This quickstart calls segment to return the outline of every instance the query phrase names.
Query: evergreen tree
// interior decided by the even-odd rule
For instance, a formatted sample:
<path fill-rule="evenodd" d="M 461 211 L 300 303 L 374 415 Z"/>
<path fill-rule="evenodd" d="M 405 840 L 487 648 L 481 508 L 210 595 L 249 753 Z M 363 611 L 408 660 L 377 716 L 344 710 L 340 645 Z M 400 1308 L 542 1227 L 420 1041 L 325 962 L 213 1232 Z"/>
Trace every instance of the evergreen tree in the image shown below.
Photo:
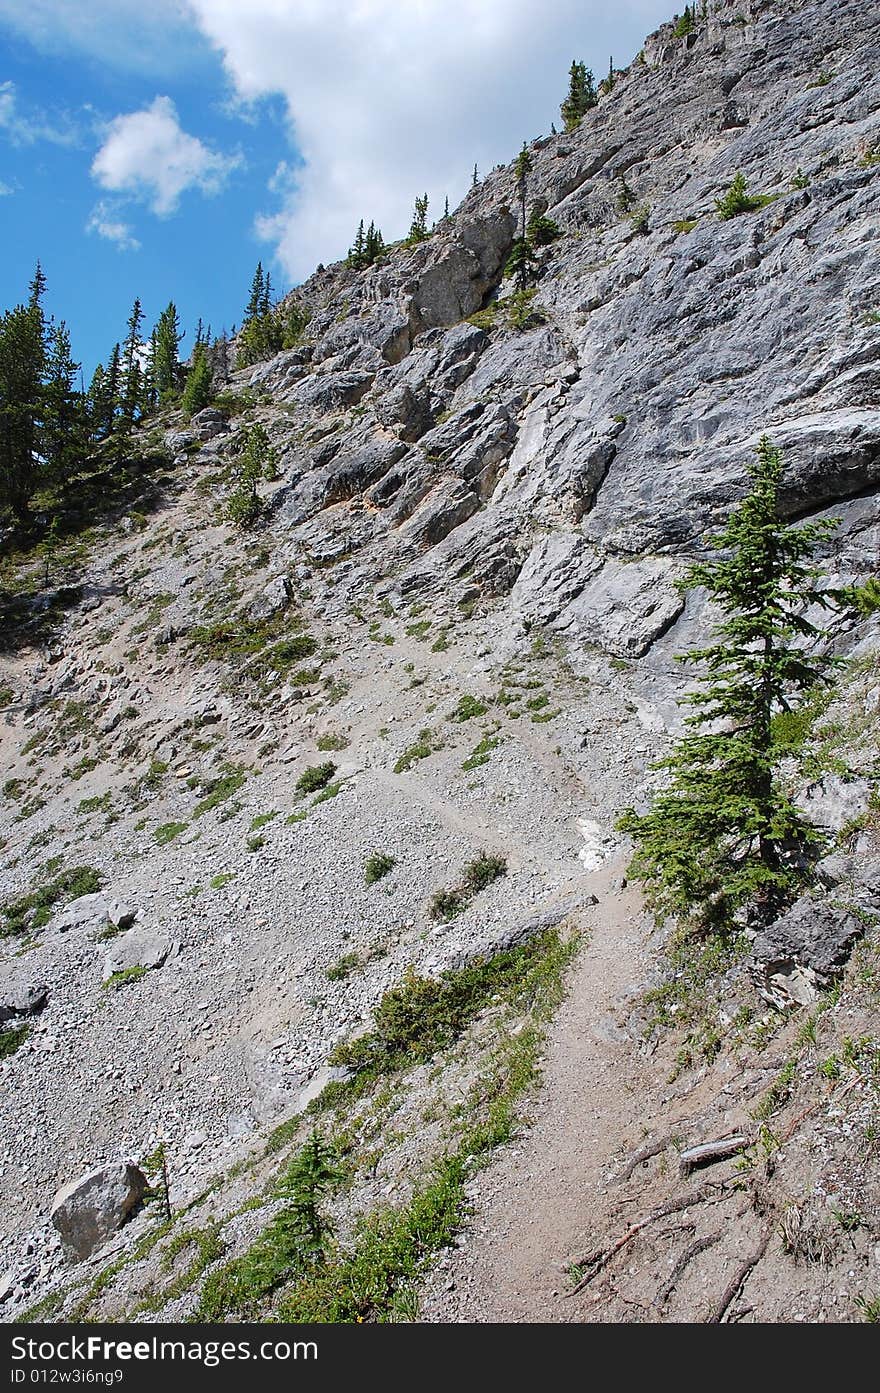
<path fill-rule="evenodd" d="M 252 282 L 248 301 L 243 321 L 243 325 L 257 318 L 262 311 L 265 292 L 264 274 L 261 261 L 258 261 Z"/>
<path fill-rule="evenodd" d="M 233 489 L 227 502 L 227 517 L 240 527 L 248 527 L 254 524 L 262 511 L 262 502 L 257 490 L 258 481 L 265 476 L 267 465 L 272 464 L 272 454 L 268 434 L 262 425 L 257 424 L 249 428 L 244 437 L 235 467 Z"/>
<path fill-rule="evenodd" d="M 364 220 L 361 218 L 353 245 L 349 248 L 347 260 L 349 265 L 354 269 L 359 270 L 366 266 Z"/>
<path fill-rule="evenodd" d="M 117 446 L 117 457 L 121 459 L 127 453 L 132 431 L 140 410 L 142 386 L 142 372 L 140 358 L 143 346 L 141 336 L 143 321 L 143 313 L 140 300 L 136 298 L 127 325 L 127 335 L 122 348 L 119 409 L 115 423 L 115 431 Z"/>
<path fill-rule="evenodd" d="M 685 5 L 684 11 L 681 17 L 677 18 L 673 32 L 675 37 L 684 37 L 693 32 L 696 28 L 695 6 Z"/>
<path fill-rule="evenodd" d="M 472 187 L 477 187 L 479 181 L 478 172 L 478 167 L 476 162 L 473 167 L 472 180 Z"/>
<path fill-rule="evenodd" d="M 597 104 L 597 98 L 592 71 L 582 62 L 574 60 L 569 71 L 569 87 L 567 95 L 560 107 L 560 111 L 566 132 L 570 132 L 577 128 L 586 112 Z"/>
<path fill-rule="evenodd" d="M 113 399 L 110 388 L 110 379 L 108 371 L 99 363 L 92 377 L 87 396 L 87 413 L 90 435 L 95 441 L 105 439 L 112 429 Z"/>
<path fill-rule="evenodd" d="M 366 265 L 372 265 L 381 257 L 385 250 L 385 245 L 381 231 L 371 221 L 366 235 L 364 256 Z"/>
<path fill-rule="evenodd" d="M 177 393 L 179 385 L 179 364 L 178 347 L 184 336 L 180 329 L 178 313 L 173 300 L 160 315 L 154 331 L 152 361 L 154 385 L 160 406 L 173 400 Z M 202 322 L 200 318 L 196 341 L 199 345 L 203 340 Z"/>
<path fill-rule="evenodd" d="M 443 219 L 446 220 L 450 217 L 449 200 L 448 195 L 445 196 Z"/>
<path fill-rule="evenodd" d="M 49 328 L 44 391 L 41 450 L 48 475 L 55 481 L 66 482 L 81 464 L 86 451 L 86 418 L 81 394 L 76 391 L 75 384 L 80 365 L 72 360 L 69 331 L 63 321 Z"/>
<path fill-rule="evenodd" d="M 20 305 L 5 313 L 0 321 L 0 506 L 7 508 L 20 523 L 27 523 L 31 498 L 39 485 L 42 468 L 39 435 L 42 406 L 43 381 L 46 365 L 46 350 L 39 296 L 32 295 L 28 305 Z"/>
<path fill-rule="evenodd" d="M 534 260 L 527 233 L 527 206 L 528 176 L 533 168 L 533 162 L 525 140 L 514 164 L 514 172 L 520 205 L 520 236 L 512 251 L 507 270 L 514 269 L 517 276 L 519 291 L 525 290 Z"/>
<path fill-rule="evenodd" d="M 625 215 L 632 211 L 636 203 L 636 196 L 634 192 L 627 182 L 625 175 L 621 175 L 616 200 L 616 208 L 619 213 Z"/>
<path fill-rule="evenodd" d="M 561 235 L 561 230 L 555 220 L 549 218 L 540 210 L 543 205 L 539 205 L 532 209 L 527 225 L 526 236 L 530 247 L 536 248 L 551 244 Z"/>
<path fill-rule="evenodd" d="M 184 386 L 181 404 L 184 411 L 191 416 L 209 404 L 213 394 L 213 368 L 207 345 L 203 341 L 194 348 L 189 372 Z"/>
<path fill-rule="evenodd" d="M 427 192 L 420 197 L 415 198 L 413 217 L 408 240 L 410 244 L 416 244 L 426 239 L 428 235 L 427 222 L 427 214 L 429 203 Z"/>
<path fill-rule="evenodd" d="M 683 583 L 686 588 L 704 587 L 722 615 L 709 646 L 685 654 L 683 659 L 700 665 L 700 687 L 683 701 L 694 709 L 686 719 L 687 732 L 660 766 L 668 772 L 669 784 L 644 815 L 625 814 L 620 825 L 636 839 L 632 873 L 645 882 L 652 905 L 663 914 L 697 914 L 704 922 L 726 927 L 736 909 L 753 902 L 769 915 L 777 912 L 809 876 L 809 858 L 816 851 L 817 834 L 782 787 L 778 767 L 790 750 L 777 715 L 826 677 L 833 662 L 809 650 L 823 634 L 804 614 L 808 604 L 829 607 L 837 595 L 823 586 L 809 556 L 835 525 L 827 522 L 794 527 L 780 521 L 778 503 L 783 467 L 780 453 L 765 436 L 749 469 L 751 489 L 713 545 L 725 552 L 722 559 L 691 567 Z"/>
<path fill-rule="evenodd" d="M 107 394 L 109 401 L 109 412 L 107 422 L 107 435 L 111 434 L 114 429 L 121 403 L 122 369 L 121 344 L 115 343 L 108 363 L 107 374 Z"/>
<path fill-rule="evenodd" d="M 609 94 L 613 89 L 615 84 L 615 74 L 613 62 L 613 56 L 609 60 L 609 69 L 607 77 L 602 80 L 599 85 L 599 92 L 605 95 Z"/>

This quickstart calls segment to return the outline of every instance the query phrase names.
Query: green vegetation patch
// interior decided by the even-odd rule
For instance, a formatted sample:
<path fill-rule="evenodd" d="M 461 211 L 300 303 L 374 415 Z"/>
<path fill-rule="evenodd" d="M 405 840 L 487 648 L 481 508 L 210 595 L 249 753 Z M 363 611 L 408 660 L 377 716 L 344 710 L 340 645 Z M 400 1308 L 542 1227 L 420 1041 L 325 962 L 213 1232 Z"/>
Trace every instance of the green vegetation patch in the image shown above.
<path fill-rule="evenodd" d="M 486 736 L 474 749 L 471 753 L 462 763 L 461 768 L 465 771 L 470 771 L 485 764 L 489 761 L 491 752 L 501 744 L 500 736 Z"/>
<path fill-rule="evenodd" d="M 319 765 L 310 766 L 303 771 L 297 780 L 295 787 L 297 795 L 301 798 L 324 789 L 329 785 L 336 771 L 337 767 L 331 760 Z"/>
<path fill-rule="evenodd" d="M 394 766 L 394 773 L 406 772 L 417 762 L 427 758 L 439 748 L 440 744 L 434 745 L 431 729 L 425 728 L 419 732 L 418 739 L 400 755 Z"/>
<path fill-rule="evenodd" d="M 101 874 L 92 867 L 82 866 L 65 871 L 27 894 L 8 902 L 1 910 L 3 923 L 0 927 L 0 937 L 32 932 L 44 926 L 48 922 L 55 907 L 99 890 L 103 882 Z"/>
<path fill-rule="evenodd" d="M 365 882 L 368 886 L 374 884 L 385 877 L 397 865 L 396 858 L 387 853 L 375 852 L 367 860 L 365 866 Z"/>
<path fill-rule="evenodd" d="M 142 965 L 135 965 L 131 967 L 114 973 L 102 983 L 103 987 L 108 990 L 117 990 L 132 984 L 145 976 L 149 969 Z"/>
<path fill-rule="evenodd" d="M 470 694 L 463 694 L 456 707 L 448 716 L 448 720 L 462 723 L 471 719 L 484 715 L 488 709 L 486 705 L 477 698 Z"/>
<path fill-rule="evenodd" d="M 30 1027 L 27 1023 L 17 1027 L 0 1029 L 0 1060 L 10 1058 L 26 1041 L 30 1033 Z"/>
<path fill-rule="evenodd" d="M 300 1323 L 342 1323 L 385 1322 L 414 1317 L 414 1285 L 438 1252 L 450 1244 L 463 1223 L 468 1209 L 466 1186 L 474 1171 L 485 1165 L 494 1148 L 510 1139 L 516 1129 L 518 1100 L 538 1079 L 543 1027 L 563 997 L 565 969 L 577 949 L 578 939 L 563 943 L 555 931 L 547 932 L 522 948 L 496 958 L 497 974 L 476 1006 L 499 993 L 509 1012 L 528 1012 L 528 1022 L 517 1034 L 504 1037 L 495 1049 L 485 1073 L 476 1080 L 461 1108 L 448 1151 L 436 1159 L 406 1204 L 399 1208 L 382 1207 L 361 1218 L 349 1246 L 325 1244 L 323 1260 L 312 1265 L 283 1293 L 275 1314 L 279 1320 Z"/>
<path fill-rule="evenodd" d="M 311 634 L 294 631 L 302 627 L 302 620 L 276 615 L 267 620 L 250 623 L 235 615 L 209 625 L 193 627 L 189 636 L 192 643 L 207 659 L 221 661 L 238 670 L 246 668 L 248 676 L 258 680 L 272 673 L 284 676 L 303 660 L 313 656 L 320 644 Z"/>
<path fill-rule="evenodd" d="M 506 873 L 507 865 L 505 858 L 495 855 L 482 852 L 464 867 L 461 884 L 450 889 L 442 889 L 436 892 L 431 900 L 430 913 L 433 919 L 450 920 L 463 910 L 474 896 Z"/>
<path fill-rule="evenodd" d="M 189 824 L 185 822 L 176 821 L 173 821 L 157 826 L 154 831 L 153 836 L 156 843 L 161 846 L 166 845 L 175 840 L 182 832 L 186 830 Z"/>
<path fill-rule="evenodd" d="M 342 956 L 326 970 L 326 976 L 329 981 L 343 981 L 361 966 L 361 961 L 358 953 L 349 953 Z"/>
<path fill-rule="evenodd" d="M 196 804 L 192 815 L 195 820 L 199 818 L 228 800 L 244 785 L 247 776 L 245 771 L 239 766 L 230 765 L 226 767 L 225 771 L 209 784 L 207 794 Z"/>
<path fill-rule="evenodd" d="M 350 742 L 349 738 L 345 735 L 339 732 L 327 732 L 318 737 L 316 744 L 319 751 L 324 752 L 339 752 L 345 749 L 349 746 Z"/>
<path fill-rule="evenodd" d="M 520 1005 L 528 994 L 527 986 L 544 950 L 548 949 L 556 935 L 544 933 L 519 947 L 476 962 L 458 971 L 448 971 L 437 979 L 425 978 L 410 968 L 399 984 L 385 992 L 375 1012 L 373 1031 L 337 1046 L 330 1057 L 329 1064 L 349 1068 L 352 1077 L 328 1084 L 312 1106 L 316 1110 L 362 1096 L 378 1080 L 426 1062 L 458 1040 L 471 1021 L 496 997 Z"/>

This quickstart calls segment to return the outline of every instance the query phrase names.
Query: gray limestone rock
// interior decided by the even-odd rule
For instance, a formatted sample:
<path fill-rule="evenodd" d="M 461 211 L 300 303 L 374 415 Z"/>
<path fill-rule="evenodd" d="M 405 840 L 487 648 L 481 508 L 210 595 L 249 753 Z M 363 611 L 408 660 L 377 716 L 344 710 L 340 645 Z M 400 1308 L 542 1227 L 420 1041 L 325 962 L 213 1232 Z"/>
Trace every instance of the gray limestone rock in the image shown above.
<path fill-rule="evenodd" d="M 105 980 L 118 973 L 128 971 L 134 968 L 156 969 L 162 966 L 172 951 L 172 942 L 165 934 L 140 927 L 135 927 L 115 938 L 109 944 L 104 958 L 103 975 Z"/>
<path fill-rule="evenodd" d="M 97 1168 L 61 1188 L 54 1197 L 50 1217 L 60 1236 L 66 1254 L 75 1261 L 82 1261 L 117 1232 L 142 1200 L 147 1188 L 147 1178 L 137 1166 L 129 1162 L 117 1161 Z"/>
<path fill-rule="evenodd" d="M 76 899 L 55 914 L 50 922 L 50 928 L 61 933 L 73 932 L 100 933 L 109 928 L 127 929 L 132 925 L 137 915 L 137 909 L 120 901 L 102 890 Z"/>
<path fill-rule="evenodd" d="M 768 1000 L 780 1007 L 809 1003 L 840 974 L 854 944 L 865 933 L 866 921 L 846 905 L 829 900 L 803 897 L 775 922 L 757 936 L 752 947 L 751 961 L 752 971 L 759 989 Z"/>
<path fill-rule="evenodd" d="M 36 1015 L 43 1010 L 48 1000 L 49 990 L 47 986 L 17 980 L 9 974 L 9 968 L 4 968 L 4 980 L 0 982 L 0 1026 L 15 1020 Z"/>
<path fill-rule="evenodd" d="M 610 558 L 559 615 L 553 626 L 571 636 L 592 641 L 609 654 L 626 658 L 642 656 L 656 639 L 673 623 L 684 607 L 683 598 L 673 583 L 680 572 L 674 564 L 662 559 L 648 559 L 626 563 Z"/>

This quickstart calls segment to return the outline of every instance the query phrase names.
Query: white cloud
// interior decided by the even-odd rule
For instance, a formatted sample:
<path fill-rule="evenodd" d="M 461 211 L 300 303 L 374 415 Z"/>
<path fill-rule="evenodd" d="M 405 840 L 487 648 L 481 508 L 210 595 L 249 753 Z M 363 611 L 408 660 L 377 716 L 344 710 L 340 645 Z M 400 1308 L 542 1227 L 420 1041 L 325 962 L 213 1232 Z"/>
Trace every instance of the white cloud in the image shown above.
<path fill-rule="evenodd" d="M 135 251 L 140 249 L 141 243 L 133 234 L 132 226 L 123 220 L 111 204 L 101 200 L 94 208 L 86 224 L 86 231 L 97 235 L 111 242 L 121 251 Z"/>
<path fill-rule="evenodd" d="M 428 189 L 432 216 L 440 214 L 447 193 L 453 207 L 466 190 L 475 160 L 483 171 L 513 156 L 523 140 L 548 131 L 564 95 L 571 58 L 581 58 L 603 75 L 612 51 L 619 62 L 629 61 L 649 30 L 670 14 L 669 0 L 618 0 L 614 7 L 598 0 L 342 0 L 188 0 L 194 17 L 220 54 L 240 101 L 250 103 L 279 93 L 286 101 L 292 141 L 305 164 L 276 173 L 270 188 L 281 206 L 257 216 L 257 233 L 275 243 L 285 271 L 298 280 L 318 263 L 346 253 L 360 217 L 377 220 L 388 240 L 408 230 L 414 195 Z"/>
<path fill-rule="evenodd" d="M 81 141 L 81 133 L 73 117 L 67 112 L 50 115 L 38 108 L 22 111 L 19 105 L 17 89 L 13 81 L 0 82 L 0 127 L 14 146 L 30 145 L 42 140 L 65 147 L 75 145 Z"/>
<path fill-rule="evenodd" d="M 158 216 L 167 216 L 176 210 L 181 194 L 193 187 L 210 196 L 221 189 L 230 173 L 242 160 L 237 156 L 226 156 L 213 151 L 201 141 L 182 130 L 173 101 L 167 96 L 157 96 L 148 108 L 112 119 L 107 129 L 106 137 L 91 166 L 91 174 L 104 189 L 145 199 Z"/>
<path fill-rule="evenodd" d="M 0 180 L 0 197 L 11 196 L 14 192 L 12 187 Z"/>

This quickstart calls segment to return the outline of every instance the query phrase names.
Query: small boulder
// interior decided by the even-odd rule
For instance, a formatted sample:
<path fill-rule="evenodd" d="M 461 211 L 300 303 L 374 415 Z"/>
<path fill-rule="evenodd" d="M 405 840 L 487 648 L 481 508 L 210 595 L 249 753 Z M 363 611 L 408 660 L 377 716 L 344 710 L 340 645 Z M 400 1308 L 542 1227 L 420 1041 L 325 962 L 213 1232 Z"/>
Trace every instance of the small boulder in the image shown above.
<path fill-rule="evenodd" d="M 190 423 L 191 430 L 195 432 L 200 441 L 205 442 L 229 430 L 229 421 L 226 413 L 214 407 L 205 407 L 192 417 Z"/>
<path fill-rule="evenodd" d="M 779 1008 L 809 1004 L 840 975 L 854 944 L 865 932 L 866 922 L 843 904 L 803 896 L 782 916 L 756 937 L 752 948 L 751 969 L 761 996 Z"/>
<path fill-rule="evenodd" d="M 279 575 L 271 579 L 254 602 L 250 605 L 248 613 L 251 620 L 256 621 L 266 620 L 276 614 L 284 611 L 290 603 L 293 596 L 293 589 L 289 580 L 286 575 Z"/>
<path fill-rule="evenodd" d="M 115 974 L 135 968 L 155 969 L 162 966 L 171 952 L 172 942 L 167 936 L 141 927 L 131 929 L 112 941 L 108 947 L 104 962 L 104 976 L 106 980 Z"/>
<path fill-rule="evenodd" d="M 50 927 L 59 932 L 80 931 L 102 933 L 109 928 L 128 929 L 136 918 L 137 910 L 104 892 L 98 892 L 77 898 L 53 916 Z"/>
<path fill-rule="evenodd" d="M 87 1258 L 93 1251 L 117 1232 L 142 1200 L 148 1186 L 147 1178 L 139 1168 L 130 1162 L 118 1161 L 100 1167 L 61 1188 L 55 1196 L 50 1215 L 51 1221 L 59 1233 L 65 1253 L 77 1262 Z"/>
<path fill-rule="evenodd" d="M 36 985 L 29 983 L 8 982 L 0 985 L 0 1026 L 17 1019 L 36 1015 L 45 1007 L 48 997 L 48 988 L 44 985 Z"/>

